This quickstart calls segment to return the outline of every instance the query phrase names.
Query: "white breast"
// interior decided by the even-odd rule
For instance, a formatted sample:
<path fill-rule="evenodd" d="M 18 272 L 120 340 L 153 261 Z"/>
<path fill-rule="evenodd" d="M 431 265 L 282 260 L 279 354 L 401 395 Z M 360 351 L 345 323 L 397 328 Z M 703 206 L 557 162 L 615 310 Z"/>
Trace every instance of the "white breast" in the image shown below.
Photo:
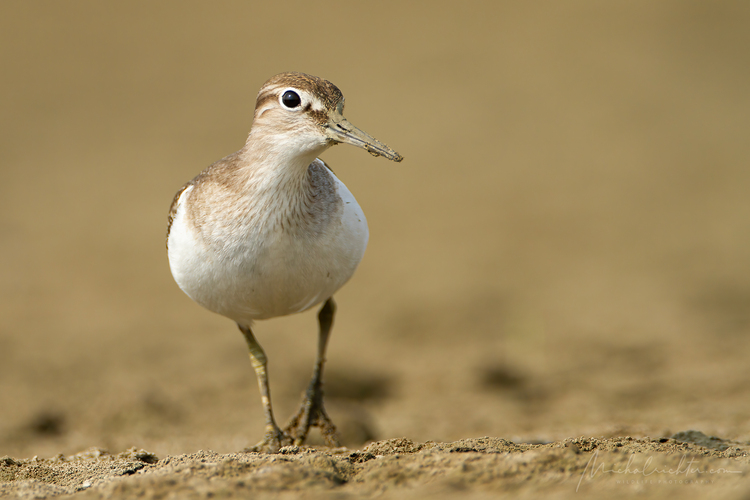
<path fill-rule="evenodd" d="M 241 324 L 249 324 L 255 319 L 262 319 L 291 314 L 306 310 L 326 300 L 350 279 L 364 254 L 368 238 L 368 228 L 364 213 L 349 190 L 331 173 L 340 202 L 339 207 L 323 231 L 316 233 L 283 229 L 257 223 L 239 228 L 217 240 L 206 239 L 196 230 L 193 222 L 188 220 L 186 207 L 194 187 L 190 186 L 180 195 L 168 239 L 168 255 L 173 276 L 182 290 L 195 301 L 210 310 L 228 317 Z"/>

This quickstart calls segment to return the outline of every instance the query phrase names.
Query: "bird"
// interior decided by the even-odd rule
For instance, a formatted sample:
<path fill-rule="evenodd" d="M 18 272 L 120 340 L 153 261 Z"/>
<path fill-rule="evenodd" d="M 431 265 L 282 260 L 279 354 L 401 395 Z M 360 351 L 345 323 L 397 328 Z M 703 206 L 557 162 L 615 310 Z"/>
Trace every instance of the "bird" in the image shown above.
<path fill-rule="evenodd" d="M 179 288 L 202 307 L 233 320 L 244 337 L 259 386 L 265 421 L 265 436 L 248 451 L 275 452 L 286 446 L 304 444 L 311 427 L 319 427 L 328 446 L 338 447 L 337 429 L 324 409 L 322 379 L 326 350 L 336 310 L 333 296 L 353 275 L 365 252 L 369 236 L 366 216 L 350 191 L 318 156 L 335 144 L 346 143 L 399 163 L 404 157 L 349 122 L 343 115 L 345 99 L 340 89 L 327 80 L 303 73 L 285 72 L 274 76 L 263 84 L 257 95 L 252 125 L 244 147 L 207 167 L 177 192 L 168 213 L 167 252 L 171 272 Z M 313 373 L 299 409 L 282 430 L 276 422 L 271 404 L 267 357 L 253 331 L 255 321 L 300 313 L 322 304 L 318 314 L 318 348 Z"/>

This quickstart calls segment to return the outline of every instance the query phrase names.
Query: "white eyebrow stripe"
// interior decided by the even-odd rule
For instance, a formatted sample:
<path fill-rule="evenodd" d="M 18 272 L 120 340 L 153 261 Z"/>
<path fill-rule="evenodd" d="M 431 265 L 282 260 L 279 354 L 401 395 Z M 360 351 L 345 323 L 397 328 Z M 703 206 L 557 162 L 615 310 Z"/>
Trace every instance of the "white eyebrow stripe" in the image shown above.
<path fill-rule="evenodd" d="M 310 100 L 312 109 L 316 111 L 320 111 L 324 112 L 327 111 L 322 101 L 316 97 L 312 96 Z"/>

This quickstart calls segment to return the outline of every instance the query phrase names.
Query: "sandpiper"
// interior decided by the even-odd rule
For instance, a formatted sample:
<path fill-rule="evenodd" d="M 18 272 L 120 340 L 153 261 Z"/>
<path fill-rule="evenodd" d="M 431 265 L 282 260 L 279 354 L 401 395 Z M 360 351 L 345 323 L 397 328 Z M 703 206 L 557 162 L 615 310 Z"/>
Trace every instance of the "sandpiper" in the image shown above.
<path fill-rule="evenodd" d="M 266 82 L 258 93 L 252 126 L 245 147 L 209 166 L 177 192 L 168 216 L 167 249 L 171 272 L 179 287 L 197 303 L 236 322 L 246 341 L 259 384 L 266 421 L 265 436 L 252 450 L 273 452 L 286 445 L 303 443 L 311 427 L 318 426 L 329 445 L 337 446 L 336 430 L 323 406 L 322 376 L 325 352 L 336 308 L 332 295 L 350 279 L 363 256 L 368 240 L 368 226 L 362 210 L 348 189 L 318 156 L 334 144 L 347 143 L 400 163 L 402 156 L 350 123 L 343 117 L 344 99 L 338 87 L 327 81 L 310 75 L 289 72 L 276 75 Z M 318 353 L 313 374 L 300 408 L 283 430 L 275 422 L 271 404 L 266 355 L 251 330 L 253 321 L 298 313 L 320 304 Z"/>

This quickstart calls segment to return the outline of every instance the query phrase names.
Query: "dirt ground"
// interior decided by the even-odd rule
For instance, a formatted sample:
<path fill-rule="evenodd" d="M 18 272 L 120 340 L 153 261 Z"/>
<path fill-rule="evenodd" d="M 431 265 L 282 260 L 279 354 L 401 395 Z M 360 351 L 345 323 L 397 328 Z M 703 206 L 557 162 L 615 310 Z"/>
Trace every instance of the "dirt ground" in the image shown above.
<path fill-rule="evenodd" d="M 743 2 L 629 1 L 425 3 L 255 2 L 2 2 L 0 16 L 0 437 L 0 497 L 144 498 L 270 497 L 493 498 L 506 491 L 520 498 L 590 496 L 662 498 L 750 497 L 750 120 L 750 4 Z M 332 80 L 346 95 L 348 119 L 405 156 L 398 165 L 342 145 L 322 155 L 363 206 L 371 229 L 368 251 L 353 280 L 336 295 L 339 308 L 327 358 L 327 409 L 340 430 L 344 449 L 326 449 L 316 434 L 305 448 L 286 448 L 278 456 L 241 453 L 264 432 L 260 398 L 242 337 L 230 321 L 201 309 L 180 291 L 170 276 L 164 244 L 167 211 L 175 191 L 207 165 L 240 148 L 250 127 L 255 95 L 267 77 L 293 69 Z M 316 342 L 315 310 L 297 316 L 258 322 L 256 332 L 268 355 L 274 405 L 281 422 L 294 412 L 312 369 Z"/>

